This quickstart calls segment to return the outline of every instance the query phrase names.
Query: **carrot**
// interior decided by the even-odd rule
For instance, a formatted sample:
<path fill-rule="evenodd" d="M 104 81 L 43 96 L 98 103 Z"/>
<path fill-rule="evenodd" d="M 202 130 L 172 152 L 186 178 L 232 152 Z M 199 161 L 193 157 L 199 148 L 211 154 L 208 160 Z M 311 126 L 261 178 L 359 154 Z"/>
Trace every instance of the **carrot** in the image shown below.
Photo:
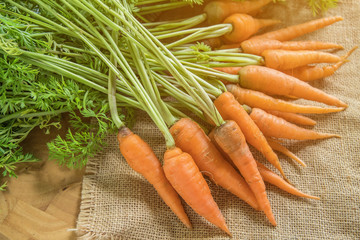
<path fill-rule="evenodd" d="M 254 34 L 260 29 L 264 27 L 269 26 L 276 24 L 280 22 L 279 20 L 267 19 L 258 19 L 254 18 L 249 15 L 245 14 L 237 13 L 231 15 L 224 20 L 224 23 L 228 23 L 233 25 L 233 30 L 229 33 L 224 35 L 224 38 L 228 41 L 235 43 L 241 42 L 247 39 Z"/>
<path fill-rule="evenodd" d="M 288 50 L 277 49 L 273 50 L 264 50 L 261 55 L 265 58 L 265 66 L 273 69 L 284 70 L 292 69 L 310 64 L 317 63 L 335 63 L 339 62 L 343 59 L 336 55 L 330 53 L 324 52 L 305 50 L 294 51 Z"/>
<path fill-rule="evenodd" d="M 191 208 L 200 215 L 230 235 L 231 235 L 226 225 L 224 218 L 212 196 L 209 188 L 205 180 L 191 156 L 187 153 L 183 152 L 180 148 L 175 147 L 166 151 L 164 157 L 164 163 L 163 167 L 166 177 L 174 188 Z"/>
<path fill-rule="evenodd" d="M 266 194 L 265 185 L 261 176 L 257 168 L 255 159 L 253 157 L 246 143 L 245 138 L 236 122 L 229 120 L 220 126 L 216 128 L 214 133 L 214 137 L 216 141 L 220 147 L 232 160 L 239 170 L 255 195 L 259 205 L 264 212 L 271 223 L 276 227 L 276 222 L 272 212 L 270 204 Z"/>
<path fill-rule="evenodd" d="M 339 16 L 334 16 L 330 17 L 327 17 L 310 21 L 300 24 L 291 26 L 277 30 L 265 33 L 261 35 L 258 35 L 252 38 L 271 39 L 281 41 L 288 41 L 306 34 L 317 30 L 321 28 L 323 28 L 336 22 L 343 20 L 343 18 Z"/>
<path fill-rule="evenodd" d="M 324 42 L 316 41 L 295 41 L 281 42 L 277 40 L 267 39 L 261 39 L 254 38 L 256 39 L 250 39 L 242 42 L 241 45 L 243 52 L 257 55 L 261 55 L 263 51 L 270 49 L 275 50 L 273 49 L 294 50 L 311 50 L 332 49 L 342 49 L 343 47 L 337 44 L 333 43 Z"/>
<path fill-rule="evenodd" d="M 279 142 L 272 139 L 271 138 L 267 138 L 267 140 L 269 144 L 272 148 L 273 149 L 284 154 L 285 155 L 294 160 L 304 167 L 306 167 L 306 164 L 299 158 L 293 153 L 286 148 L 287 147 L 282 146 Z"/>
<path fill-rule="evenodd" d="M 253 0 L 251 1 L 212 1 L 207 4 L 204 9 L 204 12 L 207 13 L 208 19 L 208 23 L 211 25 L 215 24 L 222 23 L 225 18 L 235 13 L 250 13 L 255 12 L 272 1 L 273 0 Z"/>
<path fill-rule="evenodd" d="M 230 74 L 234 74 L 234 75 L 238 74 L 242 67 L 215 67 L 214 69 Z"/>
<path fill-rule="evenodd" d="M 333 134 L 315 132 L 315 131 L 303 128 L 300 127 L 294 124 L 290 123 L 283 119 L 270 114 L 262 110 L 257 108 L 253 108 L 250 116 L 257 125 L 264 135 L 268 137 L 282 138 L 299 140 L 320 139 L 336 137 L 340 137 L 339 135 Z"/>
<path fill-rule="evenodd" d="M 319 200 L 321 198 L 314 196 L 313 196 L 303 193 L 284 180 L 279 176 L 263 165 L 261 163 L 257 162 L 257 166 L 261 175 L 264 180 L 265 181 L 280 188 L 281 189 L 291 194 L 302 197 L 306 198 Z"/>
<path fill-rule="evenodd" d="M 237 169 L 236 165 L 234 163 L 229 157 L 220 147 L 217 143 L 214 136 L 215 128 L 213 128 L 210 132 L 209 134 L 208 132 L 208 137 L 209 137 L 211 141 L 221 154 L 226 161 L 233 166 L 234 169 Z"/>
<path fill-rule="evenodd" d="M 241 87 L 263 92 L 267 94 L 289 96 L 293 96 L 306 99 L 324 103 L 330 105 L 341 107 L 347 107 L 347 104 L 346 104 L 337 98 L 330 95 L 318 89 L 311 86 L 305 82 L 276 70 L 262 66 L 246 66 L 241 69 L 239 73 L 240 77 L 239 83 Z"/>
<path fill-rule="evenodd" d="M 348 61 L 347 59 L 352 53 L 354 51 L 357 49 L 357 46 L 352 49 L 344 56 L 343 55 L 342 60 L 332 65 L 328 66 L 318 67 L 320 66 L 304 66 L 293 69 L 285 70 L 281 71 L 283 72 L 299 79 L 306 82 L 315 80 L 327 77 L 333 75 L 342 65 Z"/>
<path fill-rule="evenodd" d="M 253 146 L 265 156 L 267 160 L 277 168 L 283 176 L 285 176 L 280 163 L 277 156 L 273 151 L 267 142 L 265 137 L 257 126 L 253 121 L 248 114 L 230 92 L 225 92 L 218 96 L 214 102 L 215 105 L 222 117 L 226 120 L 232 120 L 236 122 L 245 136 L 246 140 L 249 144 Z"/>
<path fill-rule="evenodd" d="M 188 228 L 192 228 L 190 221 L 185 212 L 180 199 L 178 195 L 174 189 L 166 178 L 163 170 L 161 166 L 160 162 L 152 150 L 150 146 L 137 135 L 135 134 L 129 129 L 125 127 L 121 127 L 119 131 L 117 138 L 119 142 L 119 147 L 122 154 L 131 168 L 145 177 L 149 183 L 151 183 L 157 191 L 160 196 L 164 201 L 178 217 Z"/>
<path fill-rule="evenodd" d="M 183 118 L 177 122 L 169 129 L 174 138 L 177 147 L 190 154 L 202 173 L 210 177 L 216 184 L 221 186 L 246 202 L 255 209 L 259 208 L 255 197 L 248 185 L 241 176 L 222 156 L 199 125 L 190 119 L 186 118 Z"/>
<path fill-rule="evenodd" d="M 218 48 L 222 46 L 222 40 L 219 37 L 215 38 L 204 39 L 200 41 L 207 45 L 211 47 L 213 49 Z"/>
<path fill-rule="evenodd" d="M 312 120 L 312 119 L 305 116 L 294 113 L 283 112 L 277 111 L 273 111 L 269 110 L 265 112 L 267 112 L 271 114 L 282 118 L 288 121 L 289 122 L 299 125 L 301 125 L 314 126 L 316 123 L 316 121 Z"/>
<path fill-rule="evenodd" d="M 260 108 L 264 110 L 272 110 L 285 112 L 296 113 L 305 113 L 320 114 L 327 113 L 338 112 L 343 110 L 343 108 L 324 108 L 315 106 L 303 105 L 293 103 L 274 98 L 265 94 L 261 92 L 242 88 L 238 85 L 232 84 L 227 84 L 226 86 L 227 90 L 233 94 L 236 99 L 240 104 L 244 104 L 253 107 Z"/>

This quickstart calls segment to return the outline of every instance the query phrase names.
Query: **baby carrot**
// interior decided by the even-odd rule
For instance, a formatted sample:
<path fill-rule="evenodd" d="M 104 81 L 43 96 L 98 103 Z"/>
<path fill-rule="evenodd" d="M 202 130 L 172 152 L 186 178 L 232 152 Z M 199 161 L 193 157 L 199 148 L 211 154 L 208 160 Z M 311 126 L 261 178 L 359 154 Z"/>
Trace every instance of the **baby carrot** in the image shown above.
<path fill-rule="evenodd" d="M 160 162 L 152 150 L 150 146 L 137 135 L 135 134 L 129 129 L 125 127 L 121 127 L 119 131 L 117 138 L 119 142 L 119 147 L 122 154 L 131 168 L 142 175 L 152 184 L 159 194 L 164 201 L 185 225 L 189 228 L 191 228 L 191 224 L 185 212 L 180 199 L 177 193 L 166 178 L 163 170 L 161 166 Z"/>
<path fill-rule="evenodd" d="M 214 104 L 223 118 L 226 120 L 231 120 L 235 121 L 240 128 L 242 132 L 245 136 L 246 140 L 249 144 L 253 146 L 265 156 L 267 160 L 277 168 L 283 176 L 285 176 L 280 163 L 277 156 L 273 151 L 267 142 L 265 137 L 257 126 L 248 114 L 230 92 L 225 92 L 218 96 L 214 102 Z"/>
<path fill-rule="evenodd" d="M 163 167 L 166 177 L 174 188 L 190 207 L 196 212 L 228 234 L 231 235 L 226 225 L 224 218 L 212 196 L 209 188 L 199 169 L 190 155 L 184 152 L 179 148 L 175 147 L 166 151 L 164 157 L 164 163 Z"/>
<path fill-rule="evenodd" d="M 240 77 L 240 86 L 254 90 L 263 92 L 267 94 L 287 96 L 293 96 L 306 99 L 324 103 L 330 105 L 341 107 L 347 107 L 347 104 L 341 101 L 337 98 L 330 95 L 318 89 L 313 87 L 305 82 L 276 70 L 262 66 L 246 66 L 241 69 L 239 73 Z"/>
<path fill-rule="evenodd" d="M 258 10 L 269 3 L 273 1 L 271 0 L 256 0 L 248 1 L 250 0 L 246 1 L 212 1 L 207 4 L 204 9 L 204 12 L 207 13 L 208 19 L 208 23 L 211 25 L 221 23 L 223 22 L 225 18 L 235 13 L 249 13 L 254 12 Z"/>
<path fill-rule="evenodd" d="M 236 99 L 240 104 L 244 104 L 253 107 L 259 108 L 265 110 L 272 110 L 285 112 L 296 113 L 304 113 L 321 114 L 325 113 L 338 112 L 343 110 L 343 108 L 326 108 L 314 106 L 306 105 L 302 105 L 277 99 L 267 95 L 261 92 L 249 89 L 241 88 L 240 86 L 233 84 L 227 84 L 226 86 L 227 90 L 233 94 Z"/>
<path fill-rule="evenodd" d="M 265 185 L 256 165 L 256 162 L 251 153 L 246 142 L 245 138 L 236 122 L 229 120 L 222 125 L 216 128 L 214 132 L 214 137 L 216 141 L 220 147 L 232 160 L 239 170 L 249 185 L 256 197 L 259 205 L 264 212 L 271 223 L 276 227 L 276 222 L 272 212 L 270 204 L 266 194 Z"/>
<path fill-rule="evenodd" d="M 267 19 L 258 19 L 252 17 L 252 16 L 245 14 L 237 13 L 231 15 L 224 20 L 224 23 L 228 23 L 233 25 L 233 30 L 229 33 L 224 35 L 224 38 L 228 41 L 235 43 L 241 42 L 247 39 L 254 34 L 260 29 L 264 27 L 269 26 L 276 24 L 280 22 L 279 20 Z"/>
<path fill-rule="evenodd" d="M 255 197 L 248 185 L 241 176 L 223 157 L 198 124 L 190 119 L 186 118 L 182 118 L 173 125 L 169 130 L 174 138 L 177 147 L 190 154 L 202 173 L 210 177 L 216 184 L 221 186 L 246 202 L 255 209 L 259 208 Z"/>
<path fill-rule="evenodd" d="M 289 122 L 299 125 L 302 125 L 313 126 L 317 123 L 314 120 L 305 116 L 294 113 L 275 111 L 269 110 L 265 112 L 267 112 L 273 115 L 277 116 L 286 120 Z"/>
<path fill-rule="evenodd" d="M 272 148 L 274 150 L 282 153 L 290 158 L 294 160 L 304 167 L 306 167 L 306 164 L 299 158 L 293 153 L 286 148 L 287 147 L 282 146 L 279 142 L 274 140 L 270 138 L 267 138 L 267 140 L 269 144 Z"/>
<path fill-rule="evenodd" d="M 265 181 L 273 185 L 278 187 L 283 190 L 291 194 L 302 197 L 312 199 L 318 200 L 321 198 L 314 196 L 313 196 L 303 193 L 290 184 L 284 180 L 279 176 L 263 165 L 261 163 L 257 162 L 257 166 L 261 175 L 264 180 Z"/>
<path fill-rule="evenodd" d="M 290 123 L 283 119 L 270 114 L 262 110 L 257 108 L 253 108 L 250 116 L 254 121 L 265 136 L 270 137 L 290 139 L 301 140 L 309 140 L 329 138 L 336 137 L 340 137 L 339 135 L 326 133 L 321 133 L 313 131 L 308 129 L 302 128 L 294 124 Z"/>
<path fill-rule="evenodd" d="M 300 24 L 291 26 L 277 30 L 265 33 L 264 34 L 253 37 L 254 38 L 268 39 L 272 39 L 280 41 L 288 41 L 306 34 L 317 30 L 321 28 L 323 28 L 336 22 L 343 20 L 343 18 L 339 16 L 333 16 L 331 17 L 327 17 L 319 19 L 313 20 Z"/>
<path fill-rule="evenodd" d="M 305 50 L 294 51 L 288 50 L 277 49 L 273 50 L 269 49 L 262 52 L 262 56 L 264 57 L 265 61 L 265 66 L 274 69 L 286 70 L 295 68 L 315 63 L 336 63 L 342 60 L 342 58 L 336 55 L 330 53 L 324 52 Z"/>

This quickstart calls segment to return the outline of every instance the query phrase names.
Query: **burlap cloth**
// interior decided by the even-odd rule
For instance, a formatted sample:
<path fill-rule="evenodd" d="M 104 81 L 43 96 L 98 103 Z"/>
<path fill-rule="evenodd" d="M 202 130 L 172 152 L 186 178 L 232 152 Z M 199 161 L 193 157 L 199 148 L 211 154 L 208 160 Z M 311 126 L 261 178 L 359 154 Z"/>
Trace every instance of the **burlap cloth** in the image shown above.
<path fill-rule="evenodd" d="M 338 97 L 350 105 L 346 111 L 338 113 L 311 117 L 317 121 L 314 130 L 341 134 L 342 138 L 315 141 L 287 142 L 287 147 L 307 163 L 306 169 L 293 163 L 287 158 L 279 154 L 285 172 L 294 185 L 304 192 L 318 196 L 321 200 L 308 200 L 293 196 L 271 185 L 267 185 L 267 191 L 278 225 L 274 227 L 270 225 L 264 214 L 255 211 L 231 194 L 207 180 L 209 184 L 214 198 L 218 204 L 235 239 L 360 239 L 360 129 L 359 50 L 350 57 L 351 62 L 346 63 L 334 76 L 312 83 L 317 87 Z M 193 229 L 189 230 L 182 224 L 162 201 L 152 186 L 130 168 L 120 154 L 115 134 L 108 137 L 108 146 L 104 148 L 103 152 L 90 160 L 87 166 L 83 182 L 81 209 L 78 220 L 77 228 L 81 239 L 229 239 L 226 235 L 198 215 L 186 205 L 185 209 L 193 223 Z M 340 43 L 348 50 L 359 43 L 360 21 L 360 0 L 342 0 L 337 8 L 325 14 L 328 15 L 341 15 L 345 20 L 302 38 Z M 283 26 L 303 22 L 314 18 L 309 10 L 304 8 L 305 1 L 289 1 L 285 4 L 271 6 L 260 16 L 277 18 L 283 20 Z M 160 133 L 142 112 L 133 130 L 150 144 L 161 160 L 165 148 L 163 139 Z M 255 157 L 270 166 L 257 152 L 253 151 Z M 342 55 L 345 51 L 336 53 Z"/>

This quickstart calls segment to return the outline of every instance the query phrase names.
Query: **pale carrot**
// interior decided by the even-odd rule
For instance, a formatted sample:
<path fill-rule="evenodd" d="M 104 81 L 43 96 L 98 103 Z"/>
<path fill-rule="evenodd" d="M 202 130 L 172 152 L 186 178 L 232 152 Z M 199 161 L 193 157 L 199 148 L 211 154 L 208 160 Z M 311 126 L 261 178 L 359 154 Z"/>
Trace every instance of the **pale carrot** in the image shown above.
<path fill-rule="evenodd" d="M 204 132 L 202 128 L 195 122 L 187 118 L 182 118 L 173 125 L 169 130 L 174 138 L 177 147 L 190 154 L 200 170 L 218 185 L 229 191 L 246 202 L 255 209 L 259 209 L 259 207 L 255 197 L 248 185 L 238 172 L 226 161 Z"/>
<path fill-rule="evenodd" d="M 301 140 L 307 140 L 322 139 L 336 137 L 340 137 L 339 135 L 326 133 L 322 133 L 300 127 L 294 124 L 290 123 L 283 119 L 270 114 L 262 110 L 257 108 L 253 108 L 250 116 L 265 136 L 270 137 L 290 139 Z"/>
<path fill-rule="evenodd" d="M 154 187 L 157 191 L 160 196 L 169 207 L 188 228 L 191 228 L 191 223 L 185 212 L 180 199 L 178 195 L 174 189 L 166 178 L 163 170 L 161 166 L 160 162 L 152 150 L 150 146 L 137 135 L 135 134 L 129 129 L 125 127 L 121 127 L 117 136 L 119 143 L 120 151 L 124 157 L 131 168 L 146 178 Z"/>
<path fill-rule="evenodd" d="M 244 104 L 253 107 L 259 108 L 265 110 L 272 110 L 285 112 L 296 113 L 303 113 L 322 114 L 326 113 L 339 112 L 345 108 L 326 108 L 314 106 L 306 105 L 302 105 L 277 99 L 267 95 L 261 92 L 249 89 L 242 88 L 238 85 L 232 84 L 227 84 L 226 86 L 227 90 L 233 94 L 236 99 L 240 104 Z"/>
<path fill-rule="evenodd" d="M 199 169 L 190 155 L 184 152 L 179 148 L 175 147 L 166 151 L 164 157 L 164 163 L 163 167 L 166 177 L 174 188 L 185 201 L 194 211 L 231 236 L 230 232 L 226 224 L 224 218 L 218 206 L 212 197 L 211 192 L 206 182 Z"/>
<path fill-rule="evenodd" d="M 319 19 L 313 20 L 300 24 L 291 26 L 277 30 L 269 32 L 253 37 L 254 38 L 271 39 L 281 41 L 288 41 L 306 34 L 317 30 L 321 28 L 323 28 L 336 22 L 343 20 L 343 18 L 339 16 L 333 16 L 331 17 L 327 17 Z"/>

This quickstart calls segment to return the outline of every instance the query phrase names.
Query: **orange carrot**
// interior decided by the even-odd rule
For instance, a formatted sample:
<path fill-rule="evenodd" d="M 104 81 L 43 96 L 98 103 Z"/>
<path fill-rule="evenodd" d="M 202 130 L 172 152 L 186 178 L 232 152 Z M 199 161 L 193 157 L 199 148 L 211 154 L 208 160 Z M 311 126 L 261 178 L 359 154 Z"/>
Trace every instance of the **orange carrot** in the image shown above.
<path fill-rule="evenodd" d="M 343 47 L 337 44 L 333 43 L 324 42 L 316 41 L 295 41 L 281 42 L 277 40 L 265 39 L 261 39 L 254 38 L 256 39 L 250 39 L 242 42 L 241 45 L 243 52 L 257 55 L 261 55 L 263 51 L 270 49 L 275 50 L 273 49 L 294 50 L 311 50 L 332 49 L 342 49 Z"/>
<path fill-rule="evenodd" d="M 294 51 L 288 50 L 277 49 L 273 50 L 264 50 L 261 55 L 265 58 L 265 66 L 273 69 L 286 70 L 295 68 L 315 63 L 336 63 L 342 60 L 342 58 L 336 55 L 330 53 L 324 52 L 305 50 Z"/>
<path fill-rule="evenodd" d="M 222 117 L 226 120 L 232 120 L 236 122 L 245 136 L 246 140 L 249 144 L 253 146 L 265 156 L 267 160 L 277 168 L 283 176 L 285 175 L 283 171 L 280 163 L 277 156 L 273 151 L 267 142 L 265 137 L 257 126 L 252 120 L 248 114 L 230 92 L 225 92 L 218 96 L 214 102 L 215 105 Z"/>
<path fill-rule="evenodd" d="M 290 123 L 283 119 L 270 114 L 262 110 L 257 108 L 253 108 L 250 116 L 254 121 L 265 136 L 278 138 L 282 138 L 300 140 L 323 139 L 325 138 L 340 137 L 339 135 L 326 133 L 321 133 L 313 131 L 308 129 L 302 128 L 294 124 Z"/>
<path fill-rule="evenodd" d="M 261 175 L 264 180 L 265 181 L 280 188 L 281 189 L 291 194 L 302 197 L 306 198 L 319 200 L 321 198 L 314 196 L 313 196 L 303 193 L 284 180 L 279 176 L 263 165 L 261 163 L 257 162 L 257 166 Z"/>
<path fill-rule="evenodd" d="M 314 120 L 305 116 L 294 113 L 283 112 L 277 111 L 273 111 L 269 110 L 265 112 L 267 112 L 271 114 L 282 118 L 288 121 L 289 122 L 299 125 L 304 125 L 313 126 L 317 123 Z"/>
<path fill-rule="evenodd" d="M 204 12 L 207 13 L 208 19 L 208 23 L 211 25 L 221 23 L 227 17 L 235 13 L 250 13 L 255 12 L 259 9 L 271 2 L 273 1 L 271 0 L 254 0 L 250 1 L 212 1 L 207 4 L 204 9 Z"/>
<path fill-rule="evenodd" d="M 234 75 L 238 74 L 242 67 L 215 67 L 214 69 L 230 74 L 234 74 Z"/>
<path fill-rule="evenodd" d="M 254 38 L 270 39 L 282 41 L 288 41 L 306 34 L 317 30 L 321 28 L 323 28 L 336 22 L 343 20 L 343 18 L 339 16 L 335 16 L 331 17 L 327 17 L 310 21 L 300 24 L 291 26 L 274 31 L 269 32 L 253 37 Z"/>
<path fill-rule="evenodd" d="M 237 13 L 232 15 L 231 15 L 224 20 L 224 23 L 227 23 L 232 24 L 233 28 L 231 32 L 227 34 L 224 35 L 224 38 L 228 41 L 235 43 L 241 42 L 247 39 L 254 34 L 260 29 L 264 27 L 269 26 L 276 24 L 280 22 L 279 20 L 265 19 L 258 19 L 254 18 L 249 15 L 245 14 Z"/>
<path fill-rule="evenodd" d="M 217 143 L 214 136 L 215 128 L 213 128 L 208 135 L 208 137 L 209 137 L 211 141 L 221 154 L 226 161 L 233 166 L 234 169 L 237 169 L 236 165 L 234 163 L 229 157 L 220 147 Z"/>
<path fill-rule="evenodd" d="M 304 167 L 306 167 L 306 164 L 299 158 L 293 153 L 286 148 L 287 147 L 282 146 L 279 142 L 274 140 L 270 138 L 267 138 L 267 140 L 269 144 L 272 148 L 272 149 L 282 153 L 290 158 L 294 160 Z"/>
<path fill-rule="evenodd" d="M 347 107 L 347 104 L 341 101 L 337 98 L 330 95 L 318 89 L 311 86 L 305 82 L 276 70 L 269 68 L 261 66 L 254 66 L 246 66 L 241 69 L 239 73 L 240 77 L 240 86 L 246 88 L 263 92 L 267 94 L 274 95 L 293 96 L 315 101 L 324 103 L 330 105 L 341 107 Z"/>
<path fill-rule="evenodd" d="M 224 151 L 232 160 L 239 170 L 249 185 L 256 197 L 260 207 L 264 212 L 271 223 L 276 227 L 276 222 L 272 212 L 271 208 L 266 192 L 265 185 L 256 165 L 256 162 L 251 153 L 246 142 L 245 138 L 236 122 L 229 120 L 222 125 L 216 128 L 214 134 L 215 139 L 218 144 Z"/>
<path fill-rule="evenodd" d="M 325 113 L 338 112 L 343 110 L 343 108 L 324 108 L 315 106 L 303 105 L 293 103 L 274 98 L 265 94 L 264 93 L 248 89 L 241 88 L 240 86 L 233 84 L 227 84 L 226 86 L 227 90 L 233 94 L 236 99 L 240 104 L 244 104 L 253 107 L 260 108 L 264 110 L 272 110 L 285 112 L 296 113 L 304 113 L 321 114 Z"/>
<path fill-rule="evenodd" d="M 255 197 L 248 185 L 237 171 L 223 158 L 221 154 L 213 144 L 198 124 L 190 119 L 186 118 L 183 118 L 177 122 L 169 129 L 174 139 L 177 147 L 190 154 L 202 173 L 210 177 L 216 184 L 221 186 L 249 204 L 255 209 L 259 208 Z"/>
<path fill-rule="evenodd" d="M 348 61 L 347 59 L 351 54 L 351 53 L 357 49 L 357 46 L 352 49 L 344 56 L 343 55 L 342 60 L 332 65 L 328 66 L 321 67 L 317 66 L 304 66 L 293 69 L 285 70 L 281 71 L 283 72 L 299 79 L 306 82 L 315 80 L 323 78 L 330 76 L 335 73 L 335 71 L 339 69 L 344 63 Z"/>
<path fill-rule="evenodd" d="M 166 178 L 163 170 L 161 166 L 160 162 L 152 150 L 150 146 L 137 135 L 135 134 L 129 129 L 123 126 L 119 131 L 117 138 L 119 142 L 119 147 L 122 154 L 131 168 L 142 175 L 152 184 L 159 194 L 164 201 L 185 225 L 189 228 L 191 228 L 191 224 L 185 212 L 180 199 L 178 195 L 174 189 Z"/>
<path fill-rule="evenodd" d="M 190 155 L 184 152 L 179 148 L 175 147 L 166 151 L 164 157 L 164 163 L 163 167 L 166 177 L 174 188 L 191 208 L 200 215 L 230 235 L 231 235 L 226 225 L 224 218 L 212 196 L 209 188 L 204 178 Z"/>

